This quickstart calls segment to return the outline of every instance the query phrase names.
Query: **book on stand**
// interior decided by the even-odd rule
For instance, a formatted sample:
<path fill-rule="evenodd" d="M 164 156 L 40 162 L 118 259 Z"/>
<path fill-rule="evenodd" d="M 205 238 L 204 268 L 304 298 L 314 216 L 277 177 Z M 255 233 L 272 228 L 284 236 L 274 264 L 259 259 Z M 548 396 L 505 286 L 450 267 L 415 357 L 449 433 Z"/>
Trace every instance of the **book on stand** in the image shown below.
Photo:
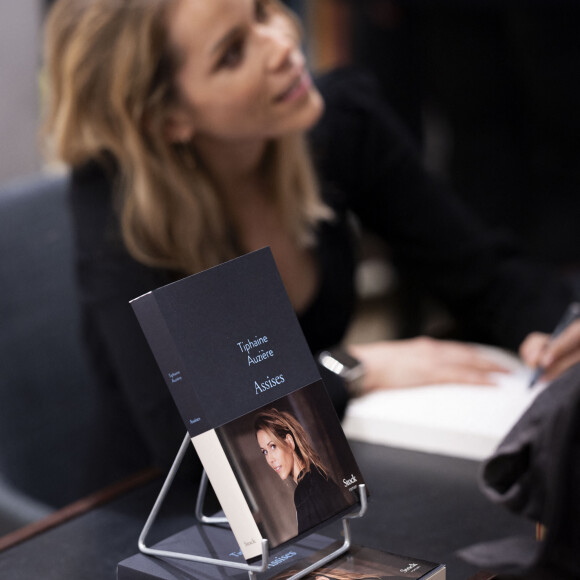
<path fill-rule="evenodd" d="M 130 302 L 172 395 L 245 560 L 250 561 L 262 555 L 261 540 L 267 537 L 270 550 L 311 532 L 320 526 L 357 508 L 360 502 L 359 487 L 364 481 L 338 419 L 286 293 L 270 250 L 265 248 L 152 291 Z"/>

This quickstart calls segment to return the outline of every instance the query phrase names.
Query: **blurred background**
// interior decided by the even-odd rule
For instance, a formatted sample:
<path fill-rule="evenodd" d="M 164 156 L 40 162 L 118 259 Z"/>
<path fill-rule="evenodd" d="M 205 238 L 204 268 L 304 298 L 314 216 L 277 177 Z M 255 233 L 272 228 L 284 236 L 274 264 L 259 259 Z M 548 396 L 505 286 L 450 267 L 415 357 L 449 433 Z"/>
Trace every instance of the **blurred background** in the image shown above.
<path fill-rule="evenodd" d="M 447 179 L 455 190 L 491 227 L 503 229 L 531 254 L 566 271 L 580 264 L 580 109 L 580 1 L 569 0 L 287 0 L 304 20 L 306 49 L 313 71 L 319 74 L 335 66 L 355 64 L 365 66 L 377 76 L 386 99 L 398 113 L 422 149 L 427 166 Z M 66 178 L 43 160 L 38 139 L 42 97 L 42 24 L 50 0 L 1 0 L 0 7 L 0 320 L 3 328 L 0 338 L 0 535 L 32 521 L 73 500 L 102 482 L 81 483 L 70 476 L 88 451 L 82 435 L 95 420 L 91 382 L 78 341 L 69 226 L 64 201 Z M 368 340 L 412 335 L 425 330 L 419 299 L 409 288 L 401 292 L 380 248 L 370 238 L 360 276 L 361 310 L 352 335 Z M 376 303 L 391 305 L 390 316 L 376 317 Z M 400 307 L 402 293 L 413 307 Z"/>
<path fill-rule="evenodd" d="M 41 38 L 39 33 L 45 4 L 39 0 L 5 0 L 0 5 L 0 183 L 18 177 L 39 171 L 41 167 L 40 153 L 37 146 L 37 137 L 39 117 L 39 75 Z"/>

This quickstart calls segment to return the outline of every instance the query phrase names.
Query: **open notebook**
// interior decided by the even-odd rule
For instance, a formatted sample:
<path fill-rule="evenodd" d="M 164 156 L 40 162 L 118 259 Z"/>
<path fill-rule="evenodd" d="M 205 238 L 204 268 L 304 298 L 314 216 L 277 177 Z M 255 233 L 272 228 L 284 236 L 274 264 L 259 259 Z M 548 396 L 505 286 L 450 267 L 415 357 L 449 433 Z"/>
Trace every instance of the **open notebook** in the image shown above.
<path fill-rule="evenodd" d="M 511 370 L 509 374 L 497 374 L 497 386 L 480 386 L 449 384 L 439 385 L 428 385 L 421 387 L 372 393 L 350 402 L 343 423 L 343 428 L 348 438 L 410 449 L 480 460 L 490 455 L 501 440 L 546 385 L 539 381 L 532 389 L 528 388 L 532 371 L 515 356 L 499 349 L 481 346 L 485 352 Z"/>

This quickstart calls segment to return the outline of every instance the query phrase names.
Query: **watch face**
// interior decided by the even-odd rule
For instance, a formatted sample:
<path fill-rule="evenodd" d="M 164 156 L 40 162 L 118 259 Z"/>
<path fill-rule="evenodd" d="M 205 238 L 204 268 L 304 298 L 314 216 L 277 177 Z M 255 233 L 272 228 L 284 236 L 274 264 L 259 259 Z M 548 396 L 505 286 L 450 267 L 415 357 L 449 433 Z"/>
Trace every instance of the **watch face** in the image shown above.
<path fill-rule="evenodd" d="M 352 370 L 360 366 L 361 365 L 360 361 L 342 349 L 333 349 L 333 350 L 320 353 L 319 358 L 320 363 L 329 370 L 341 376 L 348 374 Z"/>

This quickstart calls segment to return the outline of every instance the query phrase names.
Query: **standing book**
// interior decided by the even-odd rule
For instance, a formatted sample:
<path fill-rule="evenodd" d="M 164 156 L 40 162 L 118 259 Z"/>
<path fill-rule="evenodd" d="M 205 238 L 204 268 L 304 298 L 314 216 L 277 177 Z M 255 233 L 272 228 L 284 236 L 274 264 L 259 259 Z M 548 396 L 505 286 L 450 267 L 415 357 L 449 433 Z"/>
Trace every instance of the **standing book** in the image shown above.
<path fill-rule="evenodd" d="M 356 508 L 360 501 L 358 485 L 364 482 L 291 305 L 269 249 L 265 248 L 160 288 L 130 301 L 185 424 L 189 434 L 245 559 L 250 561 L 261 555 L 261 540 L 267 538 L 271 549 L 314 530 L 319 526 Z"/>

